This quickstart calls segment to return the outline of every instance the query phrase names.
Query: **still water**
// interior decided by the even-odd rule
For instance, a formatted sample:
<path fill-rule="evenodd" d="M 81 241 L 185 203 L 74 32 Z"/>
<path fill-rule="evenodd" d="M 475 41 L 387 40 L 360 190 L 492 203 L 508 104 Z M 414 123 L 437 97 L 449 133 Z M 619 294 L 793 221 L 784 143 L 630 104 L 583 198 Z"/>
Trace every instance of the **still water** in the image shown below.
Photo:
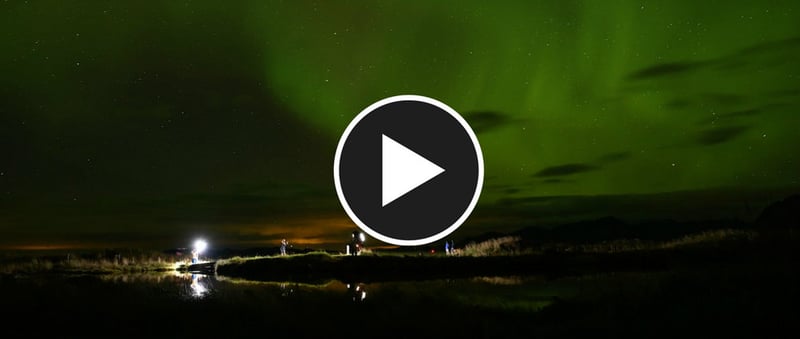
<path fill-rule="evenodd" d="M 326 307 L 348 307 L 359 304 L 379 305 L 389 307 L 397 303 L 420 302 L 420 306 L 433 301 L 457 307 L 468 307 L 533 312 L 543 309 L 556 300 L 572 295 L 578 284 L 578 279 L 547 280 L 537 277 L 477 277 L 461 279 L 366 283 L 353 281 L 347 282 L 332 280 L 316 283 L 255 281 L 212 275 L 173 272 L 164 274 L 132 274 L 99 276 L 101 282 L 118 286 L 135 285 L 137 289 L 154 289 L 180 300 L 209 303 L 236 300 L 246 303 L 258 303 L 279 312 L 289 305 L 313 308 L 323 300 Z"/>
<path fill-rule="evenodd" d="M 320 299 L 339 300 L 344 303 L 372 303 L 389 305 L 400 296 L 406 299 L 430 300 L 434 299 L 460 306 L 483 306 L 534 311 L 544 308 L 554 300 L 570 292 L 565 280 L 554 282 L 535 277 L 477 277 L 466 279 L 367 283 L 359 282 L 345 282 L 334 280 L 317 283 L 279 282 L 264 282 L 188 273 L 175 273 L 164 275 L 147 274 L 136 276 L 129 275 L 105 277 L 108 281 L 145 284 L 174 284 L 179 287 L 176 292 L 181 298 L 201 300 L 205 299 L 226 298 L 243 292 L 251 297 L 259 295 L 266 298 L 280 296 L 278 304 Z"/>
<path fill-rule="evenodd" d="M 656 272 L 635 272 L 557 277 L 523 276 L 388 282 L 322 281 L 313 283 L 250 281 L 225 277 L 178 273 L 117 275 L 60 275 L 18 276 L 0 275 L 0 337 L 37 336 L 55 333 L 59 337 L 209 337 L 405 337 L 535 337 L 544 336 L 577 337 L 589 330 L 593 332 L 637 337 L 649 333 L 680 335 L 701 328 L 709 334 L 763 333 L 765 324 L 781 324 L 797 311 L 793 299 L 797 279 L 784 270 L 760 269 L 747 270 L 715 268 L 711 269 Z"/>
<path fill-rule="evenodd" d="M 172 272 L 168 273 L 84 276 L 55 276 L 28 278 L 5 278 L 0 281 L 3 311 L 10 314 L 5 319 L 46 319 L 49 327 L 29 327 L 15 328 L 16 322 L 5 328 L 31 335 L 57 327 L 65 334 L 112 333 L 116 336 L 151 334 L 222 334 L 226 336 L 273 335 L 315 336 L 356 332 L 410 334 L 414 332 L 443 335 L 513 333 L 524 330 L 526 317 L 546 309 L 553 303 L 574 294 L 581 280 L 571 279 L 551 280 L 535 277 L 478 277 L 467 279 L 367 283 L 334 281 L 311 283 L 250 281 L 219 276 Z"/>

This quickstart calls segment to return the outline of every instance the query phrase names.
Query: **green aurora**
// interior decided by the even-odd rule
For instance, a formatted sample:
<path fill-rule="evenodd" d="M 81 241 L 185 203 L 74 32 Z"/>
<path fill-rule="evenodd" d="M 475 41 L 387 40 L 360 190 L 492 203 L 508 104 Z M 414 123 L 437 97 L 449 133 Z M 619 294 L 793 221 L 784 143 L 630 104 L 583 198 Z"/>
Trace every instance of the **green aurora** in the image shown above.
<path fill-rule="evenodd" d="M 237 1 L 233 2 L 9 1 L 0 6 L 0 247 L 49 246 L 95 246 L 99 243 L 170 246 L 199 233 L 232 245 L 272 244 L 279 238 L 304 236 L 310 245 L 335 244 L 352 224 L 346 220 L 333 188 L 332 165 L 336 142 L 351 119 L 369 104 L 394 94 L 418 94 L 442 100 L 465 116 L 477 132 L 485 157 L 486 184 L 474 217 L 459 231 L 461 235 L 607 215 L 635 218 L 753 217 L 766 203 L 800 191 L 800 114 L 800 24 L 797 1 L 510 1 L 491 4 L 485 1 Z"/>

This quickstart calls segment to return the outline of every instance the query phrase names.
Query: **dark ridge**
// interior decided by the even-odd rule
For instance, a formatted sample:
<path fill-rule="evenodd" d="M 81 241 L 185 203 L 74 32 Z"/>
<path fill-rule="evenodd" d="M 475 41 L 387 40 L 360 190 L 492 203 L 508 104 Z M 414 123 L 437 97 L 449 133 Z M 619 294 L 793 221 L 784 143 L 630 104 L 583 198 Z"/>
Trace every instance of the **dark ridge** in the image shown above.
<path fill-rule="evenodd" d="M 758 227 L 768 229 L 796 229 L 800 224 L 800 195 L 792 195 L 783 200 L 770 205 L 764 209 L 755 222 Z"/>

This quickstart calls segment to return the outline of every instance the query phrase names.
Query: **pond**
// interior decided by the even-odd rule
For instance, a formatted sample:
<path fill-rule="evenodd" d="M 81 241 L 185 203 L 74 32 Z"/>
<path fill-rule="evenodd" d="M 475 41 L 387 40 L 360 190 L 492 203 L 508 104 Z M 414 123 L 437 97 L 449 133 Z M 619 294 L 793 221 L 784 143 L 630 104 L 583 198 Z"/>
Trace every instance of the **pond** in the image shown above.
<path fill-rule="evenodd" d="M 534 335 L 573 336 L 588 329 L 634 335 L 643 331 L 678 332 L 698 326 L 715 328 L 714 334 L 754 329 L 746 327 L 773 319 L 776 315 L 791 314 L 791 299 L 779 298 L 781 287 L 786 291 L 796 291 L 784 274 L 766 282 L 736 271 L 722 271 L 714 274 L 703 272 L 637 272 L 563 277 L 524 276 L 481 277 L 416 281 L 364 282 L 329 281 L 314 283 L 253 281 L 217 276 L 171 272 L 134 274 L 86 275 L 0 276 L 2 333 L 31 336 L 57 331 L 60 336 L 180 336 L 265 337 L 270 336 L 325 337 L 355 336 L 376 337 L 530 337 Z"/>
<path fill-rule="evenodd" d="M 534 277 L 479 277 L 465 279 L 369 283 L 332 281 L 315 284 L 292 282 L 262 282 L 176 272 L 160 273 L 65 276 L 58 275 L 29 278 L 4 278 L 1 283 L 4 312 L 12 313 L 10 318 L 29 319 L 46 323 L 47 327 L 33 327 L 20 329 L 30 335 L 53 326 L 77 333 L 87 330 L 100 333 L 137 334 L 156 333 L 165 334 L 199 333 L 233 335 L 252 333 L 306 336 L 354 331 L 404 331 L 414 329 L 434 333 L 464 333 L 465 328 L 462 322 L 466 319 L 480 319 L 487 322 L 473 324 L 477 331 L 485 327 L 496 330 L 499 325 L 513 323 L 511 319 L 503 320 L 502 314 L 517 315 L 538 312 L 557 300 L 573 293 L 577 284 Z"/>

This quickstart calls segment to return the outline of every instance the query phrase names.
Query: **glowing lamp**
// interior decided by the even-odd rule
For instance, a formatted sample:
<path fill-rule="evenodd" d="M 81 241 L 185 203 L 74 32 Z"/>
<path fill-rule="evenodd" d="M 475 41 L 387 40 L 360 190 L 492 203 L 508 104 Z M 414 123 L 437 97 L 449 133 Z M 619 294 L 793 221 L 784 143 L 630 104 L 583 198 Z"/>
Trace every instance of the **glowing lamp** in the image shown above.
<path fill-rule="evenodd" d="M 207 247 L 207 242 L 201 239 L 199 239 L 194 242 L 194 248 L 195 250 L 198 254 L 204 252 Z"/>

